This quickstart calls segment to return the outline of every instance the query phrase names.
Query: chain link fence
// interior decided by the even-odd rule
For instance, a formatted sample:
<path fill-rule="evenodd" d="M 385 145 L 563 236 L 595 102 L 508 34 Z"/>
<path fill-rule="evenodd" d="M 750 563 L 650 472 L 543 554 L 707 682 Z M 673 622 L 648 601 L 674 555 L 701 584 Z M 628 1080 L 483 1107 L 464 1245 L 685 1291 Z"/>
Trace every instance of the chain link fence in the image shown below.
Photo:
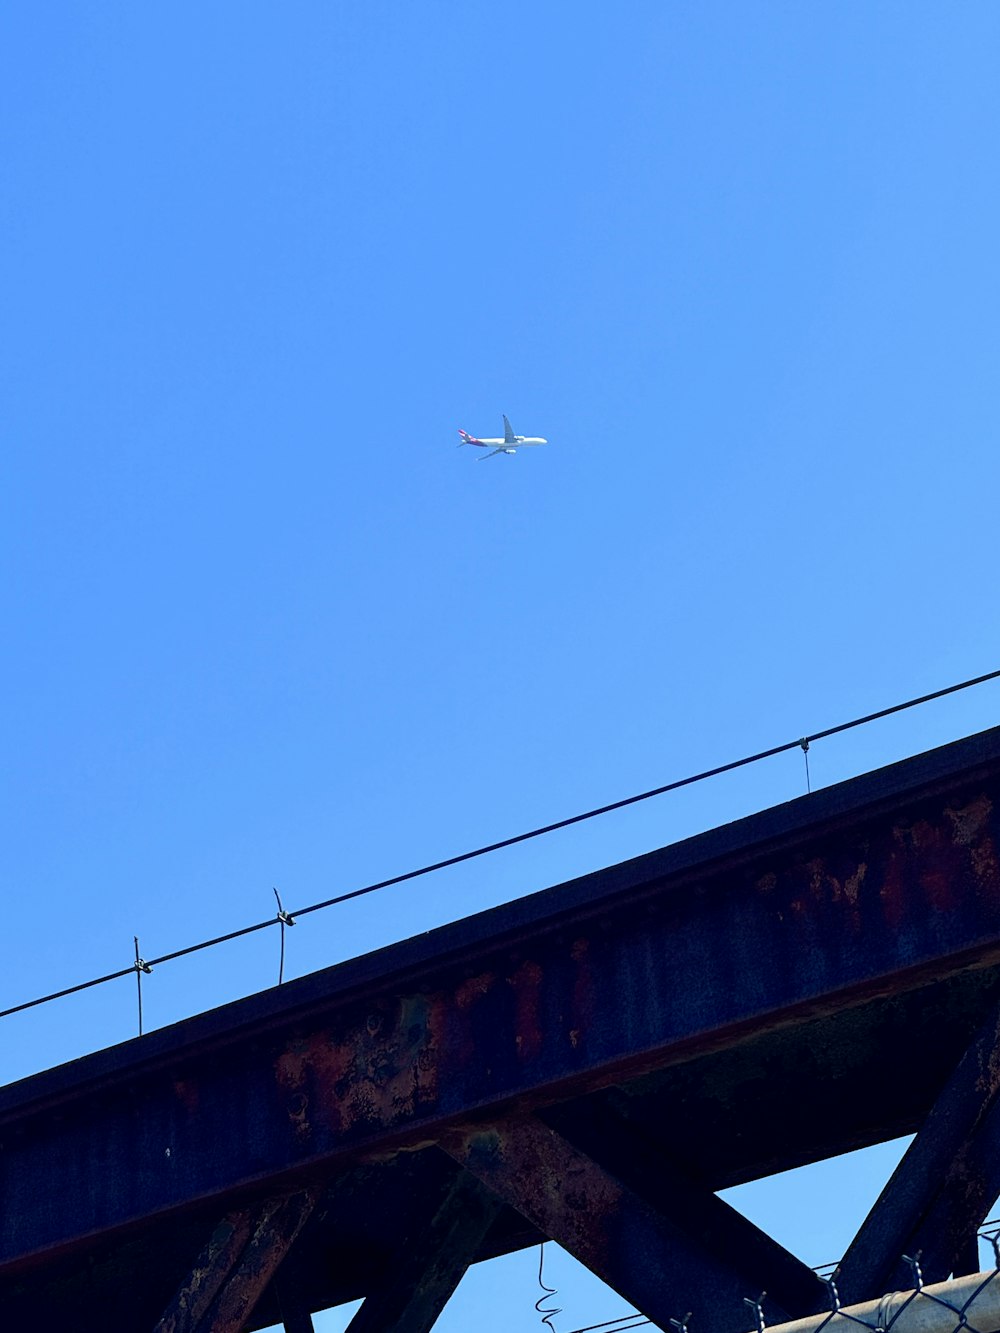
<path fill-rule="evenodd" d="M 932 1284 L 924 1284 L 919 1259 L 906 1257 L 913 1275 L 913 1286 L 905 1291 L 888 1293 L 879 1298 L 846 1307 L 841 1304 L 836 1281 L 837 1269 L 818 1270 L 828 1289 L 831 1308 L 826 1312 L 783 1323 L 768 1323 L 766 1294 L 745 1301 L 747 1319 L 745 1333 L 1000 1333 L 1000 1226 L 997 1230 L 979 1233 L 992 1247 L 993 1266 L 988 1270 Z M 627 1333 L 633 1329 L 657 1327 L 636 1312 L 615 1319 L 574 1329 L 571 1333 Z M 710 1327 L 702 1328 L 693 1313 L 672 1320 L 661 1333 L 714 1333 Z"/>

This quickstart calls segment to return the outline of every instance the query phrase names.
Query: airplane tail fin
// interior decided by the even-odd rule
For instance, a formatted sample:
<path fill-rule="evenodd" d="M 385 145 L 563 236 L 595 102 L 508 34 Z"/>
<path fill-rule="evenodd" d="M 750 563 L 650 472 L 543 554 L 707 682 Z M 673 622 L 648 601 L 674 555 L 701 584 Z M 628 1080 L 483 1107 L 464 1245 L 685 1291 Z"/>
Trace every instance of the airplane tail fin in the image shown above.
<path fill-rule="evenodd" d="M 459 427 L 459 433 L 461 437 L 458 448 L 466 444 L 481 445 L 481 441 Z"/>

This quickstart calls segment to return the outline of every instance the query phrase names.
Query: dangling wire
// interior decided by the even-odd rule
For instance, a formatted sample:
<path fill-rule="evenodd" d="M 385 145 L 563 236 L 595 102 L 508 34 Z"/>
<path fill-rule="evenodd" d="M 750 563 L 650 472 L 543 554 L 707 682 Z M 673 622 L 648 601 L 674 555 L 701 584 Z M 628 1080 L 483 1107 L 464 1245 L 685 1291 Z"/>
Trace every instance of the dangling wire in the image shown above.
<path fill-rule="evenodd" d="M 804 755 L 805 766 L 807 787 L 807 793 L 811 793 L 811 784 L 808 753 L 809 751 L 809 738 L 803 737 L 799 743 Z"/>
<path fill-rule="evenodd" d="M 283 907 L 277 888 L 273 887 L 278 909 L 277 914 L 280 930 L 280 956 L 278 985 L 283 984 L 283 977 L 285 953 L 285 926 L 295 926 L 295 920 Z"/>
<path fill-rule="evenodd" d="M 545 1308 L 544 1303 L 547 1299 L 557 1294 L 558 1289 L 548 1287 L 543 1280 L 543 1272 L 545 1245 L 544 1241 L 540 1243 L 539 1254 L 538 1284 L 544 1294 L 535 1302 L 535 1309 L 539 1313 L 542 1324 L 547 1326 L 551 1333 L 556 1333 L 555 1327 L 552 1321 L 557 1316 L 563 1312 L 560 1307 Z"/>
<path fill-rule="evenodd" d="M 135 959 L 134 967 L 137 983 L 138 1019 L 138 1036 L 143 1036 L 143 1013 L 141 979 L 143 973 L 151 974 L 152 968 L 140 955 L 138 938 L 134 935 Z"/>

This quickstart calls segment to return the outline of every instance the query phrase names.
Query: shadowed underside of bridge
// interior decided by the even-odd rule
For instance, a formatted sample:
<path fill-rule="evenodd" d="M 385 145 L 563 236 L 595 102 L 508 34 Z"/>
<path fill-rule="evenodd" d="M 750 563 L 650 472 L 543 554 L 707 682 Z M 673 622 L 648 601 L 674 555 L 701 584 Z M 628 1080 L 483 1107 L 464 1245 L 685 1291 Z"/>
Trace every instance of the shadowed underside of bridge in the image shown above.
<path fill-rule="evenodd" d="M 912 1131 L 918 1135 L 844 1258 L 839 1289 L 846 1304 L 908 1283 L 901 1256 L 919 1251 L 928 1282 L 976 1266 L 971 1239 L 1000 1188 L 1000 730 L 994 730 L 327 970 L 0 1090 L 0 1322 L 3 1326 L 114 1330 L 242 1330 L 282 1321 L 291 1333 L 310 1329 L 310 1311 L 365 1297 L 350 1333 L 429 1329 L 469 1264 L 553 1237 L 661 1327 L 692 1310 L 698 1330 L 735 1333 L 749 1324 L 743 1299 L 766 1290 L 769 1322 L 826 1309 L 826 1289 L 806 1266 L 716 1197 L 718 1189 Z"/>

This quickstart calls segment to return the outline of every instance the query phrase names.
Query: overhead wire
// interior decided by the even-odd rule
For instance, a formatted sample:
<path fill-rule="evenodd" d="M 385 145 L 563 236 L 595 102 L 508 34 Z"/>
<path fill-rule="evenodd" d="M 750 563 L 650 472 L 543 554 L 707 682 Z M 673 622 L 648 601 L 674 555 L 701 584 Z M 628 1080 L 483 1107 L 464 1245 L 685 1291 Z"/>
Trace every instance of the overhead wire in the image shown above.
<path fill-rule="evenodd" d="M 585 811 L 360 887 L 286 913 L 280 907 L 277 915 L 144 961 L 143 970 L 164 964 L 277 925 L 283 928 L 290 918 L 294 920 L 491 854 L 739 769 L 797 749 L 807 750 L 809 745 L 990 681 L 1000 679 L 1000 668 L 949 686 L 785 742 Z M 0 1010 L 1 1019 L 135 973 L 139 964 L 133 965 Z"/>
<path fill-rule="evenodd" d="M 601 1323 L 589 1325 L 583 1328 L 573 1330 L 572 1333 L 596 1333 L 601 1330 L 605 1333 L 626 1333 L 630 1329 L 648 1325 L 652 1322 L 636 1311 Z"/>

